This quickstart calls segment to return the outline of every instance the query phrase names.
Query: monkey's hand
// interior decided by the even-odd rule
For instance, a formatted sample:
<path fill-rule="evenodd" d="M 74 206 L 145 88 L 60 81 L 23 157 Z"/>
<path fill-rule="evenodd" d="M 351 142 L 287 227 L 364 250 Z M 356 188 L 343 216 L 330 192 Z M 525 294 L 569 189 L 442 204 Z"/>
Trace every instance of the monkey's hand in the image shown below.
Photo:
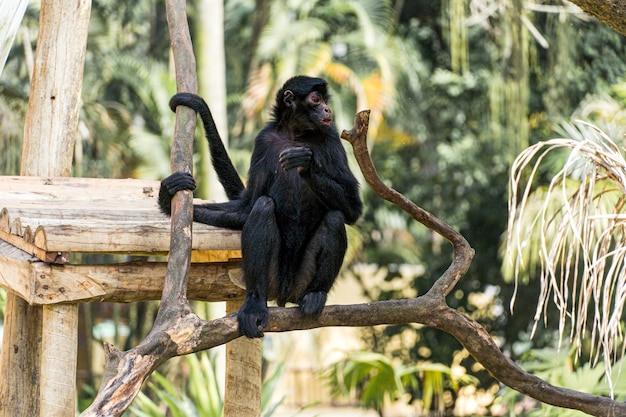
<path fill-rule="evenodd" d="M 162 212 L 167 215 L 171 215 L 171 199 L 178 191 L 185 190 L 195 190 L 196 184 L 192 175 L 187 172 L 179 171 L 174 173 L 162 181 L 160 187 L 158 201 L 159 206 Z"/>
<path fill-rule="evenodd" d="M 284 150 L 280 153 L 279 157 L 279 161 L 283 169 L 286 171 L 297 168 L 300 173 L 308 169 L 310 166 L 312 158 L 312 152 L 309 148 L 305 147 L 292 147 Z"/>

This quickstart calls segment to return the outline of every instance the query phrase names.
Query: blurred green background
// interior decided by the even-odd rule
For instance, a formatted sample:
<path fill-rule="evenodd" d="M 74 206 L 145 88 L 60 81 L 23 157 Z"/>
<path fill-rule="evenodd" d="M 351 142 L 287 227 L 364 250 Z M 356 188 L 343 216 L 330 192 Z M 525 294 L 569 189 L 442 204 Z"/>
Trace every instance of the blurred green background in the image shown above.
<path fill-rule="evenodd" d="M 224 0 L 224 51 L 199 48 L 221 2 L 189 1 L 188 11 L 200 67 L 211 70 L 212 54 L 225 54 L 227 134 L 234 163 L 245 177 L 254 135 L 268 119 L 274 91 L 290 76 L 298 73 L 326 77 L 331 87 L 333 108 L 339 129 L 350 128 L 355 111 L 372 109 L 369 148 L 379 174 L 386 183 L 460 231 L 477 251 L 471 269 L 448 299 L 449 304 L 482 323 L 507 354 L 560 385 L 606 395 L 602 366 L 592 370 L 585 357 L 575 362 L 566 346 L 556 353 L 558 319 L 548 320 L 531 340 L 530 335 L 540 287 L 531 270 L 518 292 L 514 316 L 508 307 L 515 286 L 511 275 L 503 275 L 501 250 L 506 229 L 509 172 L 515 156 L 531 144 L 558 136 L 562 125 L 581 118 L 607 128 L 626 124 L 626 38 L 563 1 L 475 0 L 351 0 Z M 350 333 L 351 342 L 332 343 L 333 333 L 314 332 L 264 340 L 268 380 L 306 378 L 309 393 L 290 392 L 268 401 L 268 415 L 290 407 L 300 414 L 307 405 L 360 405 L 384 416 L 405 415 L 581 415 L 543 407 L 501 387 L 449 335 L 434 329 L 410 324 L 357 329 Z M 175 90 L 163 1 L 93 0 L 82 96 L 83 100 L 72 175 L 88 177 L 161 179 L 170 174 L 169 153 L 175 117 L 166 104 Z M 450 263 L 450 245 L 379 198 L 364 184 L 361 189 L 366 208 L 364 217 L 350 231 L 350 250 L 341 279 L 346 281 L 332 295 L 340 303 L 350 287 L 363 302 L 423 295 Z M 39 13 L 38 4 L 30 4 L 0 79 L 0 175 L 18 175 Z M 148 331 L 156 310 L 155 303 L 120 304 L 82 304 L 84 315 L 81 344 L 91 354 L 82 356 L 79 366 L 81 408 L 90 401 L 102 370 L 97 354 L 102 339 L 113 340 L 120 349 L 134 346 Z M 193 380 L 205 387 L 214 375 L 205 367 L 205 374 L 166 386 L 191 368 L 183 358 L 183 366 L 164 369 L 169 378 L 154 382 L 128 415 L 170 415 L 178 403 L 194 402 Z M 198 196 L 206 198 L 215 192 L 207 178 L 208 158 L 199 138 L 195 174 L 202 184 Z M 285 347 L 304 339 L 312 351 L 310 363 L 294 362 Z M 199 70 L 200 93 L 207 96 L 220 87 L 220 78 Z M 215 412 L 195 410 L 179 414 L 210 416 Z M 211 366 L 211 360 L 199 358 L 191 367 Z M 319 360 L 333 345 L 333 360 Z M 552 172 L 549 166 L 542 175 L 548 181 Z M 344 378 L 351 370 L 353 385 Z M 195 303 L 197 311 L 209 308 Z M 548 310 L 547 318 L 559 316 Z"/>

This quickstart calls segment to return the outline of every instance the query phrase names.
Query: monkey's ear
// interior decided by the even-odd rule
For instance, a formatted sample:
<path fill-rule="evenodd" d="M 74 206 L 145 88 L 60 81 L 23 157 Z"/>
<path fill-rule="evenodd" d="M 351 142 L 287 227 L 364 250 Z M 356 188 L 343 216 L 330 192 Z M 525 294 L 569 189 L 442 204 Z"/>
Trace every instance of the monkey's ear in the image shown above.
<path fill-rule="evenodd" d="M 284 104 L 288 107 L 292 107 L 292 109 L 295 105 L 294 100 L 295 102 L 295 94 L 290 90 L 285 90 L 283 94 L 283 100 Z"/>

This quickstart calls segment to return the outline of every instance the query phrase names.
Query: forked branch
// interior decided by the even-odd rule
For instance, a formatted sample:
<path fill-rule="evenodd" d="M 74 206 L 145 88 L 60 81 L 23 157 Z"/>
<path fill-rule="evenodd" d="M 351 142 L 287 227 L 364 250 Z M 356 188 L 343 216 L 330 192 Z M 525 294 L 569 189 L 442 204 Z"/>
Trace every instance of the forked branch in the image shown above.
<path fill-rule="evenodd" d="M 396 204 L 417 220 L 446 237 L 452 244 L 455 251 L 452 264 L 426 295 L 413 299 L 396 300 L 346 306 L 327 306 L 318 319 L 304 317 L 297 308 L 270 308 L 270 321 L 265 331 L 278 332 L 334 326 L 370 326 L 384 324 L 419 323 L 445 331 L 452 335 L 495 377 L 504 384 L 542 402 L 565 408 L 577 409 L 594 416 L 613 417 L 626 415 L 626 405 L 607 398 L 556 387 L 524 371 L 500 351 L 496 343 L 482 326 L 467 316 L 447 306 L 444 297 L 467 271 L 474 252 L 464 238 L 454 230 L 395 191 L 385 186 L 377 175 L 366 148 L 368 113 L 362 112 L 356 116 L 354 129 L 341 135 L 353 145 L 355 155 L 366 180 L 380 196 Z M 120 353 L 109 347 L 106 377 L 95 401 L 82 416 L 119 416 L 128 406 L 145 380 L 156 367 L 171 357 L 200 351 L 220 345 L 239 337 L 235 313 L 209 322 L 200 319 L 190 311 L 178 310 L 180 314 L 171 316 L 155 328 L 142 344 L 129 351 Z"/>
<path fill-rule="evenodd" d="M 427 294 L 416 299 L 374 303 L 378 305 L 375 311 L 364 312 L 364 318 L 368 315 L 373 318 L 386 319 L 388 315 L 381 312 L 389 310 L 399 312 L 392 317 L 399 323 L 416 322 L 443 330 L 456 338 L 480 364 L 502 383 L 515 390 L 545 403 L 564 408 L 576 409 L 594 416 L 614 417 L 626 415 L 626 404 L 604 397 L 596 396 L 554 386 L 523 370 L 502 352 L 486 330 L 471 318 L 447 306 L 442 296 L 447 295 L 469 268 L 474 252 L 462 235 L 394 190 L 386 186 L 378 176 L 369 156 L 366 137 L 369 112 L 364 111 L 357 114 L 355 118 L 355 127 L 350 131 L 344 131 L 341 136 L 352 144 L 355 157 L 367 182 L 380 197 L 389 201 L 401 208 L 419 222 L 443 236 L 452 244 L 454 252 L 453 261 L 450 266 L 436 282 Z M 349 318 L 345 316 L 346 325 L 351 325 Z M 371 324 L 383 324 L 381 320 L 372 319 L 380 322 Z"/>
<path fill-rule="evenodd" d="M 371 160 L 367 146 L 367 134 L 369 118 L 369 111 L 361 111 L 355 116 L 354 127 L 349 131 L 343 131 L 341 137 L 346 140 L 352 145 L 355 157 L 363 174 L 365 179 L 375 192 L 382 198 L 392 203 L 408 213 L 411 217 L 448 240 L 453 245 L 454 259 L 450 266 L 431 288 L 428 295 L 446 297 L 461 277 L 467 272 L 474 254 L 473 250 L 465 238 L 448 225 L 422 208 L 416 205 L 399 192 L 386 186 L 379 177 Z"/>
<path fill-rule="evenodd" d="M 318 319 L 303 317 L 298 308 L 270 308 L 270 321 L 265 331 L 276 332 L 334 326 L 370 326 L 383 324 L 420 323 L 446 331 L 458 339 L 483 366 L 505 385 L 543 402 L 562 407 L 577 409 L 595 416 L 614 417 L 626 415 L 626 405 L 609 399 L 555 387 L 525 372 L 503 354 L 484 328 L 467 316 L 447 306 L 445 298 L 468 269 L 474 252 L 465 239 L 450 227 L 413 203 L 401 194 L 385 186 L 376 173 L 366 146 L 369 112 L 360 112 L 355 119 L 355 127 L 341 136 L 353 145 L 355 156 L 366 180 L 378 195 L 401 208 L 422 224 L 438 233 L 451 242 L 454 252 L 452 264 L 425 295 L 414 299 L 397 300 L 347 306 L 327 306 Z M 152 331 L 140 345 L 126 352 L 119 352 L 111 345 L 105 345 L 107 360 L 103 381 L 94 402 L 81 416 L 86 417 L 120 416 L 128 407 L 141 388 L 142 384 L 159 365 L 172 357 L 205 350 L 228 342 L 240 336 L 235 313 L 209 322 L 202 320 L 191 311 L 187 303 L 186 292 L 191 246 L 192 204 L 190 192 L 180 192 L 173 199 L 171 252 L 160 310 Z M 166 0 L 166 9 L 177 74 L 177 85 L 181 91 L 196 91 L 195 64 L 187 22 L 185 0 Z M 195 122 L 193 111 L 183 109 L 177 112 L 177 125 L 172 155 L 172 167 L 174 171 L 191 170 L 191 147 Z"/>

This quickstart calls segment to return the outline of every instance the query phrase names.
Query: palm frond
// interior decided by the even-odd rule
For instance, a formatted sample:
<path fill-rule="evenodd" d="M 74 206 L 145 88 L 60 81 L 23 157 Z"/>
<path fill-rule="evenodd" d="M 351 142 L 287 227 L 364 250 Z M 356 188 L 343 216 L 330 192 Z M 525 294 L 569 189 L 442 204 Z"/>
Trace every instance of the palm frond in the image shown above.
<path fill-rule="evenodd" d="M 287 9 L 279 9 L 279 11 L 273 13 L 270 21 L 264 30 L 260 39 L 257 52 L 261 60 L 266 60 L 271 59 L 275 51 L 285 51 L 286 54 L 291 52 L 297 56 L 298 48 L 308 44 L 316 42 L 323 38 L 324 34 L 328 32 L 328 27 L 327 23 L 320 19 L 310 17 L 305 20 L 297 20 L 291 11 Z"/>
<path fill-rule="evenodd" d="M 555 304 L 559 312 L 559 330 L 562 339 L 569 325 L 571 340 L 579 356 L 582 351 L 583 341 L 588 336 L 591 342 L 591 359 L 594 364 L 603 359 L 608 377 L 617 355 L 625 350 L 622 320 L 626 298 L 626 160 L 615 140 L 598 128 L 585 122 L 563 125 L 564 137 L 539 143 L 526 149 L 516 158 L 511 171 L 507 241 L 504 270 L 512 275 L 519 286 L 519 278 L 538 269 L 541 287 L 535 318 L 534 333 L 541 318 L 546 312 L 550 303 Z M 559 150 L 567 150 L 567 160 L 546 186 L 537 188 L 535 184 L 547 157 Z"/>

